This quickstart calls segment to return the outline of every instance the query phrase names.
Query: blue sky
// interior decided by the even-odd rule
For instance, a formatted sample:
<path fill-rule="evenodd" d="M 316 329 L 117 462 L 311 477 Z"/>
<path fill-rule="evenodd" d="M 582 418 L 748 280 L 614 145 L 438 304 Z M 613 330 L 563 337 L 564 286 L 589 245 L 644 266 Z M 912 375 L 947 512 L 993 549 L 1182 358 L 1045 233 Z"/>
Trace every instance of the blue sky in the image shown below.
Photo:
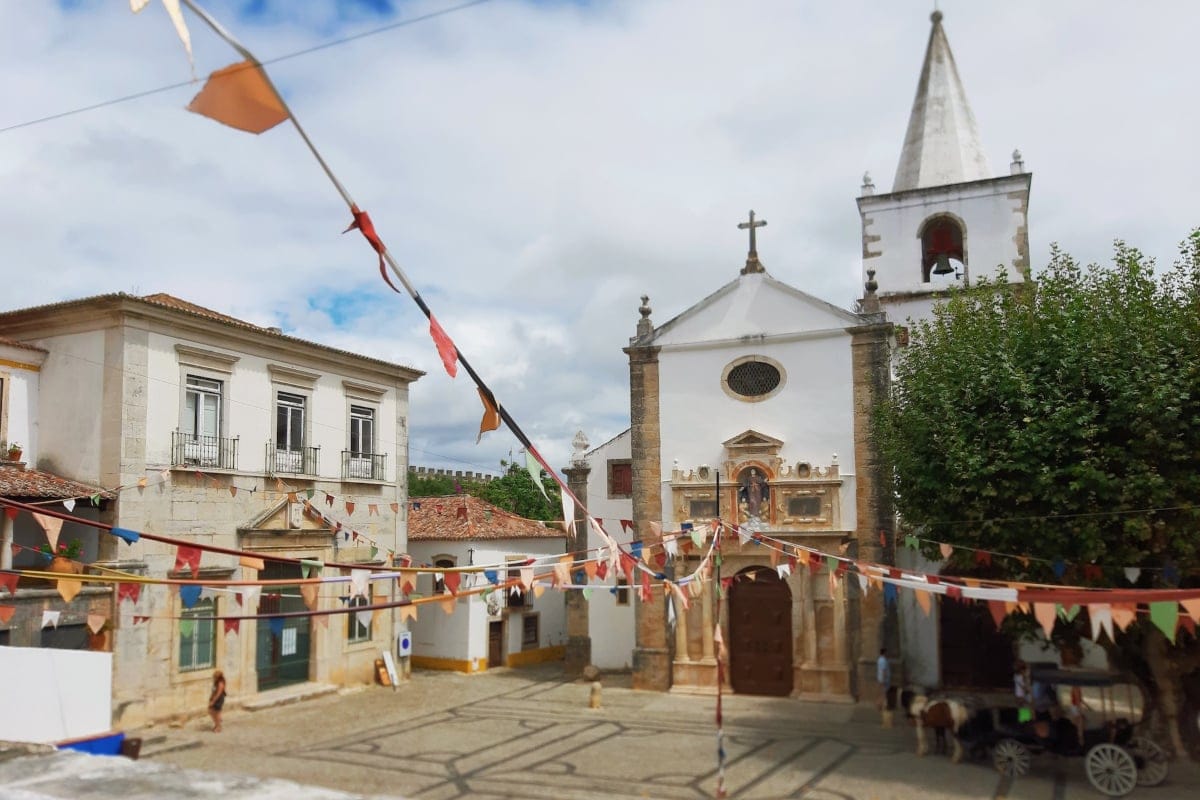
<path fill-rule="evenodd" d="M 269 67 L 305 126 L 464 352 L 553 463 L 565 464 L 576 429 L 602 443 L 628 425 L 626 345 L 646 293 L 661 323 L 733 278 L 744 260 L 745 236 L 735 228 L 750 207 L 771 222 L 759 238 L 760 255 L 774 277 L 848 308 L 861 288 L 860 230 L 855 200 L 864 170 L 888 187 L 896 164 L 929 28 L 929 2 L 759 0 L 752 7 L 713 0 L 616 0 L 594 3 L 495 1 L 280 62 Z M 253 138 L 182 111 L 199 84 L 0 134 L 0 267 L 6 306 L 17 307 L 116 290 L 163 291 L 292 334 L 425 369 L 412 392 L 412 462 L 466 469 L 494 469 L 514 444 L 503 430 L 474 443 L 480 408 L 474 388 L 441 372 L 419 311 L 380 282 L 374 255 L 358 235 L 340 235 L 349 222 L 345 208 L 287 125 Z M 1106 260 L 1118 236 L 1167 263 L 1197 218 L 1193 180 L 1200 172 L 1200 109 L 1193 101 L 1194 31 L 1200 28 L 1200 5 L 1175 3 L 1142 14 L 1115 0 L 986 4 L 944 0 L 945 26 L 995 174 L 1003 173 L 1016 146 L 1034 174 L 1029 229 L 1035 272 L 1055 241 L 1084 261 Z M 191 78 L 189 65 L 159 0 L 135 17 L 124 0 L 6 4 L 0 58 L 6 82 L 0 127 Z M 264 59 L 459 5 L 455 0 L 290 2 L 286 0 L 210 0 L 206 5 Z M 197 76 L 238 60 L 231 50 L 191 18 Z"/>

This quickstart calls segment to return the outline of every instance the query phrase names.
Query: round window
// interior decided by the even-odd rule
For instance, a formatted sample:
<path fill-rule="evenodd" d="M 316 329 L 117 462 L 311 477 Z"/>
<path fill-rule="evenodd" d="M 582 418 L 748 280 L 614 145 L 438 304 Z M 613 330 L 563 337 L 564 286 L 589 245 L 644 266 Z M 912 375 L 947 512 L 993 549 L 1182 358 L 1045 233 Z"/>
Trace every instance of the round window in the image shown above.
<path fill-rule="evenodd" d="M 764 399 L 775 392 L 781 385 L 782 377 L 780 369 L 775 365 L 765 360 L 749 359 L 736 364 L 727 370 L 725 381 L 728 388 L 733 394 L 746 399 Z"/>

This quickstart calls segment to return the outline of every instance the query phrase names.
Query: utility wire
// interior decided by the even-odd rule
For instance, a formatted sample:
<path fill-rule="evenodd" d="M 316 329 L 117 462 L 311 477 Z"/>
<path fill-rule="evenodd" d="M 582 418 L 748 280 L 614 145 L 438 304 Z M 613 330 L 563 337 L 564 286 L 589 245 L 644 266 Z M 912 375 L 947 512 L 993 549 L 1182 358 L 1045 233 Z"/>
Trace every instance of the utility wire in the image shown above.
<path fill-rule="evenodd" d="M 461 11 L 490 2 L 490 0 L 470 0 L 454 6 L 402 20 L 379 27 L 281 55 L 261 62 L 264 66 L 277 63 L 366 38 Z M 0 128 L 0 134 L 64 118 L 193 85 L 196 80 L 188 80 L 138 92 L 89 105 L 10 125 Z"/>

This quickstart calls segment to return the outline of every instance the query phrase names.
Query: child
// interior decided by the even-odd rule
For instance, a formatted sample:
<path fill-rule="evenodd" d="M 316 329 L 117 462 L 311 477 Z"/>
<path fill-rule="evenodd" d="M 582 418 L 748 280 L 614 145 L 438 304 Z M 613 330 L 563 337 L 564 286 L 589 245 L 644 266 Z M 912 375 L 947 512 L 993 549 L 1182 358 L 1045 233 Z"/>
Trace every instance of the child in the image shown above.
<path fill-rule="evenodd" d="M 223 706 L 226 696 L 226 683 L 222 670 L 215 670 L 213 677 L 212 691 L 208 705 L 208 712 L 213 722 L 213 732 L 221 732 L 221 718 Z"/>

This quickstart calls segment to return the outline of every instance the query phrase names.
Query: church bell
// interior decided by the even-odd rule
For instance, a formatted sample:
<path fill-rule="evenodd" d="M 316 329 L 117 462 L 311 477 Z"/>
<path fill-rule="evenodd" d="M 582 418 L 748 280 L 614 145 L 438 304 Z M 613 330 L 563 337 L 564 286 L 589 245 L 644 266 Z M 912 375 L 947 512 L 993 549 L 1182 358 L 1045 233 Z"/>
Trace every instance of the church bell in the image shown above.
<path fill-rule="evenodd" d="M 936 265 L 933 271 L 933 275 L 944 275 L 951 274 L 954 270 L 950 263 L 949 257 L 943 253 L 939 253 L 936 258 Z"/>

